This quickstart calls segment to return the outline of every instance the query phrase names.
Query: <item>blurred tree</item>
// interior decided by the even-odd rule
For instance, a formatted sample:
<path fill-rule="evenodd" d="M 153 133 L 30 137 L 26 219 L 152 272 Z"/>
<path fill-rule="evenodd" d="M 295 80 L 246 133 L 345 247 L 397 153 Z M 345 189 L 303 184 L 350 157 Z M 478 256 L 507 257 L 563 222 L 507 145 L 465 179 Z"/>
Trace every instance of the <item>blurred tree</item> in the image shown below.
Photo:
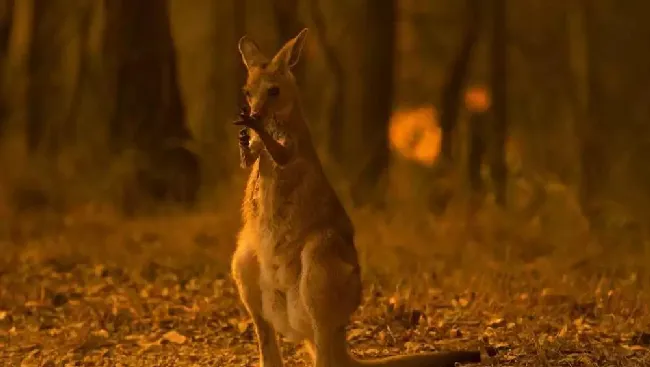
<path fill-rule="evenodd" d="M 309 5 L 311 17 L 314 25 L 315 35 L 323 51 L 326 64 L 332 74 L 331 83 L 333 90 L 333 97 L 329 106 L 328 126 L 329 130 L 327 147 L 330 155 L 336 164 L 342 164 L 343 152 L 342 140 L 344 128 L 344 123 L 346 114 L 345 107 L 346 92 L 348 87 L 344 75 L 344 69 L 343 64 L 336 50 L 335 45 L 328 36 L 329 29 L 326 25 L 325 19 L 318 0 L 311 0 Z"/>
<path fill-rule="evenodd" d="M 396 33 L 397 6 L 395 0 L 368 0 L 366 11 L 364 39 L 364 50 L 362 66 L 363 80 L 363 92 L 361 106 L 363 116 L 361 122 L 365 147 L 369 151 L 368 162 L 363 168 L 357 181 L 352 188 L 352 198 L 358 206 L 369 203 L 371 199 L 382 197 L 377 191 L 382 185 L 381 181 L 389 165 L 390 151 L 388 139 L 388 130 L 392 108 L 394 85 L 394 76 Z"/>
<path fill-rule="evenodd" d="M 8 50 L 10 32 L 12 27 L 13 12 L 14 0 L 0 0 L 0 60 L 4 60 L 5 57 Z"/>
<path fill-rule="evenodd" d="M 483 20 L 480 0 L 465 0 L 465 11 L 466 17 L 460 49 L 453 60 L 442 88 L 440 106 L 440 114 L 439 123 L 441 130 L 441 136 L 440 151 L 433 174 L 434 180 L 434 188 L 429 199 L 431 209 L 435 212 L 439 213 L 446 208 L 452 197 L 455 185 L 451 179 L 451 170 L 458 167 L 454 167 L 454 138 L 459 116 L 463 94 L 463 90 L 467 80 L 475 47 L 479 37 Z M 473 144 L 479 141 L 474 139 Z M 476 155 L 477 151 L 470 153 Z"/>
<path fill-rule="evenodd" d="M 245 35 L 246 31 L 246 7 L 247 3 L 246 0 L 233 0 L 233 5 L 234 15 L 233 19 L 234 27 L 234 32 L 235 38 L 234 43 L 238 44 L 239 40 Z M 240 88 L 246 83 L 246 69 L 243 63 L 238 60 L 237 65 L 237 95 L 241 98 L 243 94 Z"/>
<path fill-rule="evenodd" d="M 612 110 L 612 105 L 608 106 L 605 87 L 602 79 L 603 64 L 600 60 L 600 54 L 606 51 L 603 48 L 605 41 L 598 29 L 603 24 L 598 24 L 593 1 L 582 1 L 574 16 L 580 16 L 583 28 L 584 45 L 586 52 L 586 61 L 584 65 L 586 69 L 585 112 L 585 118 L 581 124 L 580 133 L 581 140 L 580 149 L 581 173 L 580 199 L 584 214 L 593 222 L 599 218 L 598 202 L 604 198 L 606 194 L 610 169 L 610 159 L 606 148 L 608 145 L 605 140 L 611 138 L 607 132 L 608 109 Z"/>
<path fill-rule="evenodd" d="M 105 2 L 107 22 L 106 27 L 105 53 L 113 58 L 115 109 L 110 122 L 110 144 L 116 153 L 133 148 L 137 153 L 134 181 L 127 183 L 124 207 L 128 212 L 138 209 L 138 198 L 145 197 L 156 201 L 167 200 L 189 204 L 194 204 L 200 184 L 200 173 L 198 157 L 184 146 L 192 139 L 185 121 L 184 107 L 179 90 L 175 51 L 170 29 L 167 0 L 161 7 L 158 0 L 113 0 Z"/>
<path fill-rule="evenodd" d="M 453 133 L 457 123 L 460 109 L 460 104 L 462 97 L 462 91 L 466 81 L 474 48 L 479 36 L 482 19 L 480 6 L 481 2 L 477 0 L 466 0 L 466 13 L 467 15 L 462 43 L 460 48 L 452 64 L 442 91 L 440 106 L 441 148 L 440 158 L 445 165 L 453 160 Z"/>
<path fill-rule="evenodd" d="M 650 30 L 642 15 L 649 8 L 644 2 L 619 3 L 611 0 L 585 1 L 572 10 L 573 20 L 582 25 L 580 34 L 583 38 L 586 74 L 585 83 L 585 118 L 580 130 L 580 156 L 582 173 L 580 191 L 581 204 L 585 213 L 594 224 L 605 225 L 607 202 L 618 202 L 631 211 L 635 208 L 647 206 L 649 197 L 646 184 L 639 180 L 647 173 L 646 162 L 635 158 L 644 155 L 643 148 L 647 147 L 648 123 L 649 114 L 646 100 L 649 93 L 648 83 L 650 76 L 647 66 L 650 56 L 645 47 L 638 47 L 634 40 L 649 40 Z M 648 216 L 644 208 L 636 216 Z"/>
<path fill-rule="evenodd" d="M 593 176 L 599 175 L 594 168 L 590 159 L 592 150 L 599 150 L 592 136 L 592 130 L 589 126 L 589 100 L 590 90 L 589 76 L 594 77 L 589 71 L 588 49 L 590 41 L 588 31 L 588 19 L 591 15 L 588 9 L 591 5 L 586 1 L 567 2 L 566 10 L 568 46 L 568 56 L 571 73 L 573 90 L 571 107 L 576 120 L 576 134 L 579 139 L 578 146 L 580 161 L 580 183 L 579 194 L 583 213 L 589 216 L 590 198 L 593 194 Z"/>
<path fill-rule="evenodd" d="M 304 27 L 304 24 L 300 21 L 298 12 L 299 0 L 273 0 L 273 10 L 278 31 L 279 39 L 278 50 L 286 42 L 297 35 Z M 298 63 L 292 72 L 296 77 L 297 83 L 302 83 L 304 79 L 304 63 Z"/>
<path fill-rule="evenodd" d="M 70 20 L 71 14 L 68 2 L 54 1 L 39 1 L 34 3 L 32 29 L 32 38 L 30 46 L 28 67 L 30 78 L 28 90 L 27 143 L 28 150 L 33 153 L 41 149 L 49 155 L 57 153 L 61 145 L 65 143 L 68 138 L 65 134 L 65 118 L 69 105 L 66 97 L 66 68 L 65 49 L 74 36 L 70 29 Z"/>
<path fill-rule="evenodd" d="M 8 50 L 10 33 L 12 28 L 13 12 L 14 0 L 0 0 L 0 74 L 4 77 L 4 73 L 6 72 L 5 66 Z M 5 93 L 4 79 L 5 78 L 0 78 L 2 81 L 0 84 L 0 138 L 2 138 L 5 127 L 7 116 L 7 104 L 4 93 Z"/>
<path fill-rule="evenodd" d="M 490 125 L 489 107 L 491 103 L 490 98 L 486 90 L 482 87 L 469 88 L 465 95 L 465 105 L 469 114 L 468 121 L 468 160 L 467 164 L 469 185 L 472 195 L 481 198 L 485 188 L 481 173 L 481 166 L 485 163 L 490 163 L 484 161 L 486 157 L 488 135 L 486 130 Z"/>
<path fill-rule="evenodd" d="M 171 31 L 174 41 L 179 84 L 184 105 L 186 124 L 192 134 L 191 149 L 201 157 L 202 196 L 206 199 L 215 197 L 225 185 L 229 185 L 233 174 L 239 171 L 236 164 L 237 150 L 236 138 L 237 130 L 230 122 L 236 117 L 238 104 L 244 98 L 241 89 L 245 75 L 237 49 L 237 41 L 244 35 L 247 21 L 245 11 L 248 2 L 200 0 L 189 2 L 182 0 L 170 0 Z"/>
<path fill-rule="evenodd" d="M 66 118 L 65 127 L 66 125 L 65 133 L 71 141 L 75 141 L 79 132 L 83 133 L 83 129 L 78 129 L 78 124 L 83 123 L 82 121 L 78 121 L 79 118 L 86 118 L 90 116 L 81 116 L 81 110 L 84 105 L 86 98 L 90 98 L 97 97 L 92 93 L 97 91 L 90 89 L 91 71 L 93 61 L 90 44 L 90 30 L 93 13 L 93 8 L 91 4 L 90 6 L 79 6 L 78 11 L 77 33 L 79 38 L 79 55 L 77 75 L 73 88 L 70 106 Z"/>
<path fill-rule="evenodd" d="M 491 137 L 492 149 L 490 170 L 494 186 L 496 203 L 502 206 L 506 206 L 506 189 L 507 176 L 506 153 L 505 149 L 508 125 L 507 86 L 507 31 L 506 0 L 492 0 L 492 39 L 491 46 L 492 78 L 493 118 L 493 127 Z"/>

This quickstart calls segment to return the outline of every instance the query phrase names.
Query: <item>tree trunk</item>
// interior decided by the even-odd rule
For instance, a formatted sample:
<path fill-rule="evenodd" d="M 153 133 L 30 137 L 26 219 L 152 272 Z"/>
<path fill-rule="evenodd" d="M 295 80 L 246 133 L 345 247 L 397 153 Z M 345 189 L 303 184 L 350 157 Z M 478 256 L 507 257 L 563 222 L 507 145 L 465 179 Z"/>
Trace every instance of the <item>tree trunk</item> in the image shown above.
<path fill-rule="evenodd" d="M 41 150 L 48 155 L 57 153 L 59 146 L 63 143 L 65 127 L 68 102 L 66 94 L 67 90 L 66 82 L 64 49 L 75 35 L 70 34 L 68 24 L 70 11 L 68 2 L 60 0 L 43 0 L 34 2 L 32 29 L 32 36 L 28 67 L 30 78 L 28 90 L 27 143 L 28 150 L 32 153 Z"/>
<path fill-rule="evenodd" d="M 106 42 L 107 52 L 114 57 L 113 64 L 116 81 L 114 86 L 115 108 L 110 124 L 110 144 L 117 153 L 133 148 L 136 152 L 134 179 L 126 189 L 124 208 L 129 212 L 139 209 L 140 198 L 146 197 L 154 202 L 171 201 L 190 205 L 194 203 L 200 184 L 200 173 L 198 157 L 184 146 L 191 138 L 185 119 L 185 113 L 179 90 L 175 51 L 170 29 L 168 3 L 155 0 L 113 0 L 105 2 L 107 19 Z"/>
<path fill-rule="evenodd" d="M 430 209 L 437 214 L 443 213 L 452 199 L 458 182 L 453 181 L 454 168 L 454 136 L 457 129 L 459 115 L 463 93 L 473 54 L 483 20 L 481 4 L 481 0 L 466 0 L 466 19 L 463 36 L 460 48 L 452 63 L 446 80 L 442 88 L 440 104 L 440 117 L 439 122 L 441 130 L 441 142 L 440 153 L 432 172 L 432 186 L 428 200 Z"/>
<path fill-rule="evenodd" d="M 441 148 L 440 157 L 445 165 L 453 160 L 453 134 L 457 124 L 463 88 L 466 81 L 475 44 L 477 42 L 482 21 L 480 0 L 467 0 L 466 4 L 467 8 L 467 20 L 461 47 L 453 62 L 449 73 L 449 77 L 444 85 L 440 105 Z"/>
<path fill-rule="evenodd" d="M 10 32 L 12 27 L 14 0 L 0 0 L 0 60 L 4 60 L 6 56 L 8 49 Z"/>
<path fill-rule="evenodd" d="M 316 37 L 322 48 L 326 63 L 332 74 L 333 96 L 329 110 L 329 121 L 328 125 L 329 129 L 327 146 L 331 158 L 339 165 L 343 163 L 343 146 L 342 148 L 344 122 L 346 114 L 345 111 L 345 103 L 347 86 L 344 71 L 343 64 L 336 52 L 335 45 L 328 38 L 328 29 L 322 12 L 318 0 L 311 0 L 310 5 L 310 9 L 315 31 Z"/>
<path fill-rule="evenodd" d="M 597 202 L 603 198 L 609 171 L 609 163 L 603 141 L 603 117 L 599 108 L 601 103 L 606 103 L 603 97 L 603 88 L 600 84 L 598 61 L 598 46 L 595 41 L 597 29 L 593 11 L 593 7 L 590 1 L 586 0 L 582 2 L 583 20 L 587 60 L 586 87 L 585 105 L 586 115 L 581 126 L 580 160 L 581 164 L 580 197 L 581 205 L 584 213 L 590 221 L 597 220 L 598 214 Z"/>
<path fill-rule="evenodd" d="M 13 14 L 14 0 L 0 0 L 0 82 L 0 139 L 2 139 L 6 126 L 6 121 L 8 117 L 7 102 L 5 97 L 6 89 L 4 74 L 6 71 L 6 62 L 8 51 L 10 34 L 12 27 Z"/>
<path fill-rule="evenodd" d="M 93 94 L 95 91 L 88 89 L 91 76 L 90 71 L 92 60 L 89 42 L 90 27 L 91 25 L 93 12 L 92 5 L 79 9 L 79 19 L 77 31 L 79 35 L 79 60 L 77 76 L 72 92 L 70 107 L 66 115 L 65 128 L 65 132 L 70 140 L 76 141 L 77 135 L 80 132 L 78 124 L 83 122 L 79 121 L 82 108 L 86 101 L 86 98 Z"/>
<path fill-rule="evenodd" d="M 492 154 L 492 159 L 490 170 L 495 190 L 495 198 L 498 205 L 502 206 L 506 206 L 507 180 L 506 153 L 505 148 L 508 124 L 507 91 L 507 31 L 506 24 L 507 20 L 506 11 L 506 0 L 493 0 L 493 23 L 491 53 L 492 63 L 492 79 L 493 115 Z"/>
<path fill-rule="evenodd" d="M 298 16 L 298 0 L 273 0 L 273 9 L 278 30 L 279 36 L 279 43 L 278 48 L 290 39 L 296 36 L 304 27 Z M 296 76 L 297 83 L 302 83 L 304 79 L 305 73 L 304 63 L 298 63 L 291 72 Z"/>
<path fill-rule="evenodd" d="M 104 4 L 100 2 L 90 2 L 83 5 L 79 12 L 79 19 L 77 31 L 79 35 L 79 52 L 77 76 L 72 94 L 70 108 L 66 117 L 71 133 L 79 150 L 91 156 L 85 163 L 96 166 L 107 163 L 110 158 L 108 154 L 109 147 L 108 134 L 112 108 L 113 96 L 106 87 L 108 83 L 105 67 L 105 60 L 103 52 L 104 26 Z M 112 76 L 110 81 L 115 81 Z"/>
<path fill-rule="evenodd" d="M 586 22 L 586 14 L 584 5 L 577 1 L 575 2 L 567 2 L 567 11 L 566 15 L 567 27 L 567 47 L 568 63 L 570 72 L 572 89 L 571 109 L 575 122 L 574 134 L 577 140 L 579 165 L 578 189 L 582 207 L 585 215 L 588 207 L 585 186 L 586 183 L 584 174 L 586 173 L 584 165 L 583 150 L 589 146 L 585 140 L 588 134 L 589 78 L 588 45 Z"/>
<path fill-rule="evenodd" d="M 483 180 L 481 176 L 481 167 L 486 156 L 487 149 L 485 129 L 490 124 L 490 119 L 486 111 L 471 111 L 468 120 L 468 160 L 467 164 L 469 185 L 472 196 L 482 196 L 485 188 Z"/>
<path fill-rule="evenodd" d="M 233 0 L 234 18 L 233 23 L 234 21 L 235 37 L 234 44 L 237 45 L 240 38 L 246 34 L 246 14 L 247 4 L 246 0 Z M 237 86 L 238 100 L 242 102 L 241 104 L 245 103 L 241 89 L 246 82 L 247 71 L 243 63 L 237 60 L 237 75 L 236 80 Z"/>
<path fill-rule="evenodd" d="M 390 154 L 388 138 L 388 129 L 391 115 L 394 85 L 394 75 L 397 7 L 396 0 L 375 0 L 368 3 L 365 36 L 363 70 L 364 91 L 361 104 L 363 113 L 362 128 L 365 145 L 370 151 L 369 161 L 363 169 L 357 181 L 353 187 L 352 196 L 357 205 L 367 204 L 373 197 L 378 198 L 383 196 L 379 189 L 383 185 L 379 182 L 384 176 L 389 164 Z"/>
<path fill-rule="evenodd" d="M 111 142 L 116 147 L 133 147 L 145 150 L 160 146 L 171 138 L 184 140 L 190 137 L 184 121 L 184 109 L 178 88 L 175 52 L 170 30 L 167 1 L 163 7 L 155 0 L 146 0 L 134 2 L 128 0 L 106 1 L 106 11 L 113 22 L 106 32 L 115 34 L 112 52 L 116 52 L 116 72 L 117 76 L 116 95 L 116 109 L 111 124 Z"/>

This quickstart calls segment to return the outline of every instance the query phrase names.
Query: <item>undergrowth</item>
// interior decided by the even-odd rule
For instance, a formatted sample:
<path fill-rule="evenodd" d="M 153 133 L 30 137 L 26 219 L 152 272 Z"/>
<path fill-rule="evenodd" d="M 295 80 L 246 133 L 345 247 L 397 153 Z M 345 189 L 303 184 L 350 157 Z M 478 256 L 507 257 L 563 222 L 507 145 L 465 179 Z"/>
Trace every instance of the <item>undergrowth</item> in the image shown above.
<path fill-rule="evenodd" d="M 612 220 L 608 228 L 592 228 L 584 218 L 570 189 L 554 182 L 546 183 L 544 202 L 533 212 L 526 210 L 530 189 L 525 181 L 511 184 L 513 203 L 507 211 L 494 205 L 488 196 L 479 209 L 469 210 L 466 201 L 452 201 L 443 215 L 429 215 L 421 192 L 409 189 L 410 183 L 391 183 L 391 194 L 382 209 L 348 209 L 356 228 L 356 239 L 366 287 L 364 304 L 353 317 L 348 336 L 355 353 L 362 358 L 426 350 L 482 347 L 503 365 L 645 365 L 649 360 L 650 251 L 643 235 L 626 236 L 627 222 Z M 0 356 L 13 365 L 56 365 L 78 361 L 91 365 L 176 366 L 210 364 L 252 366 L 258 356 L 248 316 L 240 306 L 228 272 L 239 221 L 239 203 L 243 182 L 236 180 L 233 187 L 206 201 L 192 213 L 170 210 L 162 214 L 127 219 L 119 215 L 112 205 L 97 202 L 55 211 L 26 212 L 13 216 L 7 208 L 0 230 L 0 247 L 3 253 L 0 274 Z M 289 366 L 304 366 L 305 353 L 290 344 L 282 344 Z M 345 187 L 339 187 L 346 204 Z"/>

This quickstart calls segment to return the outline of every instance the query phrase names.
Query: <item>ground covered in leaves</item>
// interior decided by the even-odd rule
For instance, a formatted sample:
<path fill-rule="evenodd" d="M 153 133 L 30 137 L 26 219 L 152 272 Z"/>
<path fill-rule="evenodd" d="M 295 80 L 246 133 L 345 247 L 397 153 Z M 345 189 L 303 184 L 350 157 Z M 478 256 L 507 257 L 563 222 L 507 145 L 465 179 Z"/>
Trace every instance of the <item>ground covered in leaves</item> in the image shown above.
<path fill-rule="evenodd" d="M 193 239 L 204 252 L 194 253 L 191 262 L 174 254 L 164 256 L 166 250 L 158 245 L 156 234 L 142 235 L 135 240 L 116 241 L 107 233 L 98 236 L 95 243 L 77 247 L 65 247 L 66 237 L 34 245 L 26 241 L 2 242 L 3 259 L 0 263 L 0 366 L 257 366 L 255 339 L 249 319 L 239 304 L 233 284 L 227 275 L 227 268 L 206 265 L 206 254 L 215 251 L 203 243 L 216 240 L 199 236 Z M 565 273 L 547 262 L 542 266 L 508 267 L 507 263 L 484 266 L 491 271 L 459 270 L 445 274 L 420 273 L 390 287 L 368 279 L 364 304 L 354 316 L 348 335 L 354 353 L 361 358 L 425 351 L 482 347 L 495 357 L 488 363 L 509 366 L 650 366 L 650 318 L 647 283 L 635 272 L 580 274 Z M 299 346 L 282 343 L 287 366 L 306 366 L 306 354 Z M 103 246 L 98 256 L 86 256 L 91 246 Z M 216 254 L 227 264 L 229 253 Z"/>

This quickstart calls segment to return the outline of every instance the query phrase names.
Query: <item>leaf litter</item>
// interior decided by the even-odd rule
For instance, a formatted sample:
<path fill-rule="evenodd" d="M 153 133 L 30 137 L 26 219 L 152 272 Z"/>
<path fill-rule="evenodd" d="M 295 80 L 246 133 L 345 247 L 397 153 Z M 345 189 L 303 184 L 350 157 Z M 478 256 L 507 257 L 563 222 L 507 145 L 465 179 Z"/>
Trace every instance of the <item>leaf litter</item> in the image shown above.
<path fill-rule="evenodd" d="M 15 264 L 0 275 L 0 364 L 10 366 L 65 366 L 69 365 L 108 366 L 254 366 L 259 362 L 252 321 L 240 305 L 234 285 L 228 277 L 216 277 L 210 272 L 190 271 L 150 262 L 144 266 L 130 268 L 87 261 L 51 261 Z M 533 286 L 534 280 L 528 288 L 505 292 L 484 288 L 466 289 L 471 283 L 419 284 L 423 291 L 405 294 L 374 284 L 368 286 L 363 305 L 353 317 L 348 329 L 348 339 L 355 355 L 363 359 L 397 354 L 456 349 L 481 348 L 491 359 L 486 365 L 494 363 L 505 366 L 551 365 L 556 366 L 650 366 L 650 318 L 640 292 L 630 292 L 627 288 L 603 290 L 602 280 L 596 289 L 574 293 L 549 286 Z M 299 346 L 281 343 L 288 366 L 307 366 L 307 356 Z"/>

